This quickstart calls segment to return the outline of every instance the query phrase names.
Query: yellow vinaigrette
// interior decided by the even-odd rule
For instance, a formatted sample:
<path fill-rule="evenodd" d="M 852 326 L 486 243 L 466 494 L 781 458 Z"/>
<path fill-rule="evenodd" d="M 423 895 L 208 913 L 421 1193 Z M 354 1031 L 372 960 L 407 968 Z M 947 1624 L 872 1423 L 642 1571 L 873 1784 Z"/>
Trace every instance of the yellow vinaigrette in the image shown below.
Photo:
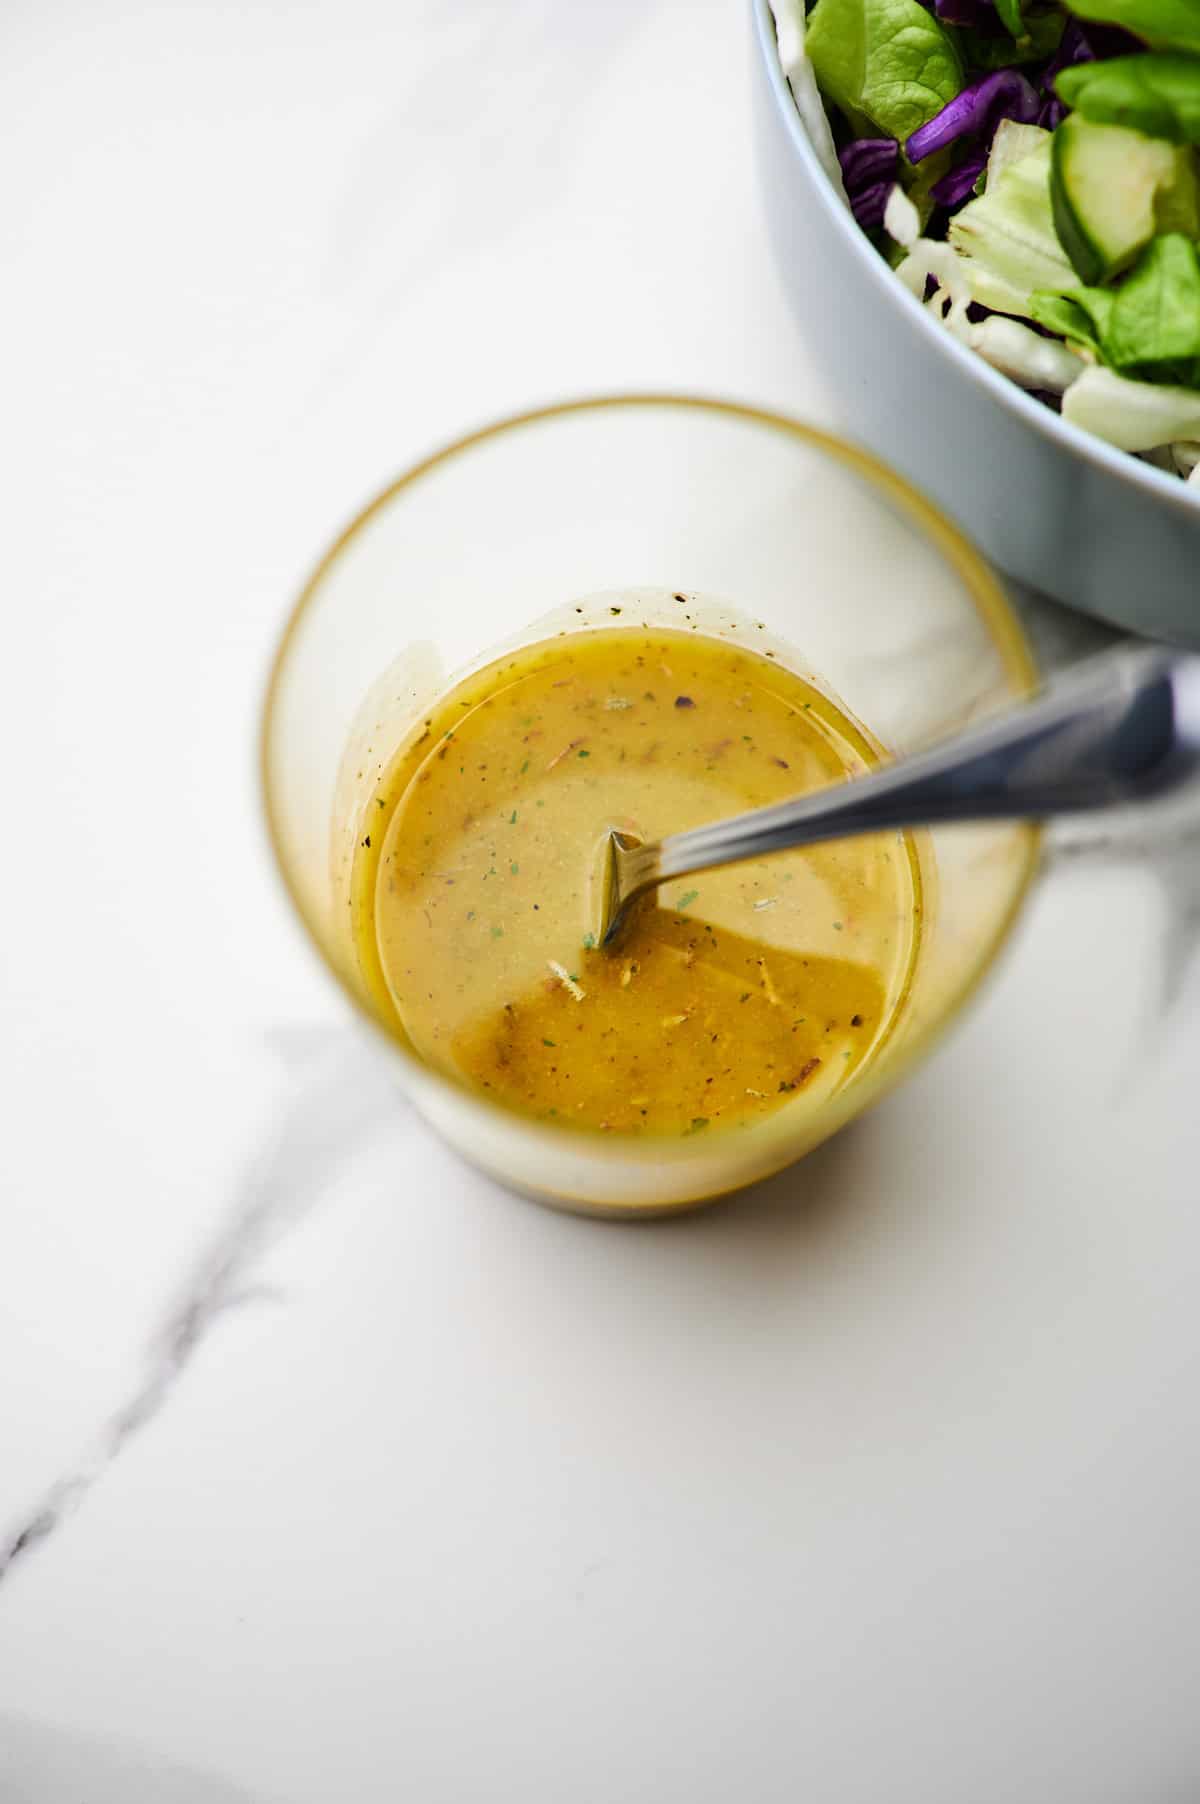
<path fill-rule="evenodd" d="M 671 1135 L 719 1131 L 834 1092 L 859 1076 L 896 1023 L 910 990 L 920 942 L 922 883 L 919 839 L 894 833 L 777 855 L 664 885 L 636 915 L 615 952 L 595 949 L 597 848 L 614 825 L 650 840 L 839 781 L 877 764 L 881 749 L 816 685 L 769 658 L 701 633 L 617 627 L 555 636 L 480 669 L 443 697 L 391 763 L 368 806 L 355 856 L 351 902 L 360 969 L 376 1003 L 427 1063 L 524 1114 L 591 1129 Z"/>

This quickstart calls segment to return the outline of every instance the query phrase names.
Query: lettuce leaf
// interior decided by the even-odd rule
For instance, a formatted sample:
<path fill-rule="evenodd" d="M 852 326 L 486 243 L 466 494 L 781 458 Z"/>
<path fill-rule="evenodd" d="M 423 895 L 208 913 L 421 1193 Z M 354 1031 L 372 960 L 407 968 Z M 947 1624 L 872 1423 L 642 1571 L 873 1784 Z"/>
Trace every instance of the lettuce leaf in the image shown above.
<path fill-rule="evenodd" d="M 1155 239 L 1115 295 L 1101 343 L 1105 358 L 1118 371 L 1150 380 L 1200 388 L 1200 257 L 1195 246 L 1184 236 L 1173 234 Z"/>
<path fill-rule="evenodd" d="M 1047 134 L 1041 126 L 1020 123 L 1007 118 L 1001 120 L 993 137 L 987 163 L 987 182 L 994 182 L 1005 168 L 1038 150 L 1046 141 Z"/>
<path fill-rule="evenodd" d="M 1036 146 L 1022 157 L 1001 167 L 989 180 L 985 192 L 962 209 L 950 223 L 949 240 L 968 266 L 968 278 L 974 300 L 996 312 L 1028 317 L 1034 291 L 1068 292 L 1078 288 L 1078 277 L 1061 246 L 1053 222 L 1050 194 L 1051 133 L 1041 132 Z"/>
<path fill-rule="evenodd" d="M 1059 72 L 1055 85 L 1060 98 L 1087 119 L 1099 123 L 1119 125 L 1178 144 L 1200 144 L 1200 59 L 1178 54 L 1153 52 L 1076 65 Z"/>
<path fill-rule="evenodd" d="M 1073 341 L 1089 345 L 1113 370 L 1132 379 L 1200 390 L 1200 254 L 1188 238 L 1174 233 L 1154 240 L 1118 289 L 1076 287 L 1065 294 L 1036 293 L 1031 299 L 1030 315 L 1040 324 Z"/>
<path fill-rule="evenodd" d="M 958 53 L 946 28 L 916 0 L 819 0 L 807 20 L 806 50 L 823 93 L 850 116 L 865 116 L 879 132 L 903 142 L 959 93 L 963 78 Z"/>
<path fill-rule="evenodd" d="M 1081 290 L 1070 296 L 1038 290 L 1031 297 L 1029 314 L 1034 321 L 1070 342 L 1083 345 L 1101 358 L 1101 330 L 1090 307 L 1077 297 Z M 1106 290 L 1094 290 L 1090 293 L 1111 303 L 1114 297 Z"/>

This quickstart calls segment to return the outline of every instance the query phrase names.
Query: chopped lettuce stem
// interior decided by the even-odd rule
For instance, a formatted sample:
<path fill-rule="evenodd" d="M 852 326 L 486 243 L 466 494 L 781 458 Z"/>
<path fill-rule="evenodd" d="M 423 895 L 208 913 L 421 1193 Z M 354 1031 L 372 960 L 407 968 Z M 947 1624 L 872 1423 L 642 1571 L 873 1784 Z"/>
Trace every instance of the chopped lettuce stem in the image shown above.
<path fill-rule="evenodd" d="M 1077 425 L 1112 444 L 1128 451 L 1145 451 L 1180 440 L 1200 439 L 1200 391 L 1130 380 L 1098 365 L 1088 369 L 1064 396 L 1063 415 Z"/>
<path fill-rule="evenodd" d="M 775 22 L 781 65 L 814 151 L 839 196 L 849 205 L 828 117 L 818 89 L 814 72 L 805 52 L 805 0 L 769 0 Z"/>

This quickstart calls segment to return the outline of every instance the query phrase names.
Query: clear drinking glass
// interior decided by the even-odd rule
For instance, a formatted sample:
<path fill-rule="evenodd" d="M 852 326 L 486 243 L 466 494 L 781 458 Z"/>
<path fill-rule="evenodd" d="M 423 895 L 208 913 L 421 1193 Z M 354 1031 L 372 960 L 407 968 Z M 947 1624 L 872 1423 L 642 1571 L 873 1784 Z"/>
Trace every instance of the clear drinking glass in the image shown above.
<path fill-rule="evenodd" d="M 974 550 L 917 492 L 862 451 L 787 418 L 736 405 L 679 397 L 634 396 L 566 404 L 502 422 L 455 443 L 404 474 L 373 500 L 322 559 L 292 611 L 271 674 L 262 731 L 262 770 L 270 835 L 286 885 L 318 951 L 367 1022 L 413 1103 L 462 1155 L 518 1190 L 584 1212 L 635 1216 L 689 1207 L 774 1172 L 807 1152 L 898 1081 L 970 995 L 1008 933 L 1036 863 L 1038 833 L 1020 823 L 930 830 L 927 843 L 924 935 L 907 1007 L 874 1058 L 838 1095 L 816 1106 L 802 1094 L 753 1126 L 688 1137 L 632 1136 L 562 1127 L 511 1112 L 420 1062 L 395 1025 L 379 1018 L 359 974 L 348 905 L 349 858 L 378 775 L 418 714 L 456 679 L 509 647 L 595 624 L 605 615 L 586 600 L 609 591 L 696 592 L 762 621 L 770 642 L 821 677 L 849 711 L 894 754 L 907 752 L 1031 691 L 1036 674 L 1021 631 L 998 584 Z M 652 601 L 643 617 L 678 625 Z"/>

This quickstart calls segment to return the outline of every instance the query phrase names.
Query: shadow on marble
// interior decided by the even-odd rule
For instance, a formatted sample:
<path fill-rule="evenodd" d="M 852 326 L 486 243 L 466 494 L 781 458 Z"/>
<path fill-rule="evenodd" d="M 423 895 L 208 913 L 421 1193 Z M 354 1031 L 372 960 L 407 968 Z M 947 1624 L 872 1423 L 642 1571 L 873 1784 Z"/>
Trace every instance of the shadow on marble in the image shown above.
<path fill-rule="evenodd" d="M 1056 823 L 1049 835 L 1043 869 L 1050 875 L 1067 870 L 1142 869 L 1160 891 L 1164 915 L 1156 1021 L 1172 1011 L 1188 983 L 1200 944 L 1200 798 L 1185 796 L 1181 801 Z M 1128 635 L 1009 580 L 1006 586 L 1042 671 L 1056 674 L 1127 639 Z"/>
<path fill-rule="evenodd" d="M 1158 890 L 1164 917 L 1159 946 L 1158 992 L 1152 1019 L 1158 1023 L 1171 1013 L 1189 985 L 1200 944 L 1200 798 L 1189 796 L 1177 802 L 1124 811 L 1113 817 L 1059 824 L 1048 838 L 1044 869 L 1052 881 L 1058 873 L 1116 870 L 1141 871 Z"/>
<path fill-rule="evenodd" d="M 265 1804 L 262 1799 L 216 1776 L 162 1762 L 148 1753 L 22 1718 L 0 1714 L 0 1796 L 6 1804 Z"/>
<path fill-rule="evenodd" d="M 759 1271 L 763 1280 L 791 1284 L 796 1268 L 810 1272 L 820 1265 L 822 1254 L 834 1254 L 855 1240 L 872 1236 L 874 1206 L 886 1193 L 884 1179 L 890 1135 L 885 1113 L 877 1109 L 851 1122 L 808 1154 L 772 1176 L 691 1210 L 642 1220 L 593 1219 L 549 1208 L 544 1211 L 570 1231 L 597 1235 L 602 1244 L 611 1237 L 630 1234 L 648 1242 L 670 1242 L 672 1263 L 717 1259 L 726 1270 Z M 543 1209 L 543 1205 L 503 1191 L 515 1208 Z"/>
<path fill-rule="evenodd" d="M 1027 635 L 1039 668 L 1047 674 L 1057 673 L 1086 658 L 1105 650 L 1129 636 L 1101 622 L 1067 607 L 1014 581 L 1002 578 L 1009 597 Z"/>

